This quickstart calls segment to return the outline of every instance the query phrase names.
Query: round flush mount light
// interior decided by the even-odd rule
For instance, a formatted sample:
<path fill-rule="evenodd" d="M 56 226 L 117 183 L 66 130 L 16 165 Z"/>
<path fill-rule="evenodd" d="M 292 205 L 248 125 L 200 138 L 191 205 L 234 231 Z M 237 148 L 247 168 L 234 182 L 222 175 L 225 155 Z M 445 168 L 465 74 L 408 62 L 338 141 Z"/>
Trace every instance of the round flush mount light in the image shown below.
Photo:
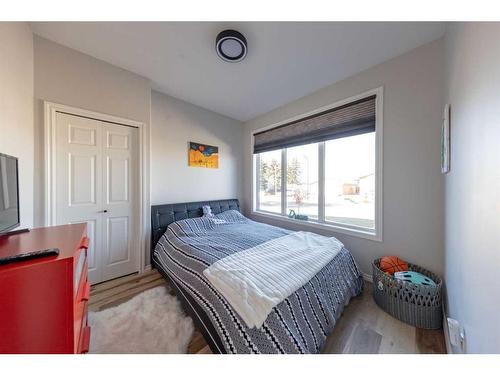
<path fill-rule="evenodd" d="M 247 53 L 247 43 L 246 39 L 242 34 L 237 31 L 233 30 L 224 30 L 217 35 L 216 42 L 216 50 L 219 57 L 223 60 L 229 62 L 237 62 L 242 61 L 245 57 Z"/>

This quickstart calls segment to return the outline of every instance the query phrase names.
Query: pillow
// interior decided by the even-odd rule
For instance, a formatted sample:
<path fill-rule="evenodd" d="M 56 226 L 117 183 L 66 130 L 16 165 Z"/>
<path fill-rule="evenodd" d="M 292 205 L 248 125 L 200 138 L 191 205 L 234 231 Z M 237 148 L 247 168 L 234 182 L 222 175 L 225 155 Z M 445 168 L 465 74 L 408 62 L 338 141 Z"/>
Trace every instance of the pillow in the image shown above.
<path fill-rule="evenodd" d="M 409 270 L 408 263 L 395 256 L 386 256 L 381 258 L 379 266 L 380 270 L 392 276 L 395 272 L 407 271 Z"/>
<path fill-rule="evenodd" d="M 237 223 L 247 221 L 245 220 L 249 220 L 238 211 L 236 210 L 228 210 L 223 212 L 216 215 L 214 216 L 229 223 Z"/>

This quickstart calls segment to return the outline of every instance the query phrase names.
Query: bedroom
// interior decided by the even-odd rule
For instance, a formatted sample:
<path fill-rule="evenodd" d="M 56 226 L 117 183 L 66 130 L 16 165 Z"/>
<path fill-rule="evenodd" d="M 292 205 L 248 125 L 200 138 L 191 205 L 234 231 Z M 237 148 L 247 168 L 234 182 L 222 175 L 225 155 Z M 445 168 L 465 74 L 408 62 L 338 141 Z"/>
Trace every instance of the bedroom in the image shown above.
<path fill-rule="evenodd" d="M 494 272 L 499 265 L 498 158 L 499 128 L 495 120 L 499 22 L 447 22 L 438 15 L 433 22 L 348 22 L 306 19 L 298 22 L 238 22 L 229 14 L 223 22 L 216 16 L 207 22 L 149 22 L 128 16 L 112 21 L 71 22 L 71 15 L 58 21 L 18 14 L 15 22 L 0 22 L 2 49 L 0 123 L 0 259 L 0 353 L 87 353 L 91 354 L 278 353 L 341 354 L 415 354 L 499 354 L 500 342 L 496 298 L 499 282 Z M 47 255 L 23 260 L 18 256 L 48 249 Z M 198 18 L 184 15 L 184 21 Z"/>

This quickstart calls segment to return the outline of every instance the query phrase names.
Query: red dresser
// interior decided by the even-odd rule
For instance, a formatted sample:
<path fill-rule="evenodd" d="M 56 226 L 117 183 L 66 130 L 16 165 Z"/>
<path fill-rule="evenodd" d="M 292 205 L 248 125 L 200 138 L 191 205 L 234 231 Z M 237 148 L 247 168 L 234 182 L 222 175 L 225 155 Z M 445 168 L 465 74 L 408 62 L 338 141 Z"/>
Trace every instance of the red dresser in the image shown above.
<path fill-rule="evenodd" d="M 86 224 L 75 224 L 34 229 L 29 232 L 0 238 L 0 256 L 7 256 L 20 253 L 57 247 L 60 251 L 59 256 L 41 258 L 0 266 L 0 353 L 88 353 L 90 342 L 90 328 L 87 321 L 87 308 L 90 290 L 87 267 L 87 256 L 88 242 Z"/>

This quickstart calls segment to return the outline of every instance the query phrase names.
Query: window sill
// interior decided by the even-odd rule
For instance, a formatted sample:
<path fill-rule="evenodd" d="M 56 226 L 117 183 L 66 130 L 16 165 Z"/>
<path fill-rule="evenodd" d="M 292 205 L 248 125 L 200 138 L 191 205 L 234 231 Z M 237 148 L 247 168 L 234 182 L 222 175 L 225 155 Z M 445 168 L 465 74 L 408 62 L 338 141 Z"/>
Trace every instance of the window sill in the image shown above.
<path fill-rule="evenodd" d="M 338 233 L 370 240 L 379 242 L 383 242 L 380 234 L 366 230 L 349 228 L 333 224 L 327 223 L 323 223 L 311 221 L 305 221 L 294 219 L 277 214 L 270 213 L 261 211 L 252 210 L 252 215 L 259 217 L 263 217 L 287 223 L 293 223 L 293 224 L 307 228 L 315 228 L 329 231 L 334 233 Z"/>

